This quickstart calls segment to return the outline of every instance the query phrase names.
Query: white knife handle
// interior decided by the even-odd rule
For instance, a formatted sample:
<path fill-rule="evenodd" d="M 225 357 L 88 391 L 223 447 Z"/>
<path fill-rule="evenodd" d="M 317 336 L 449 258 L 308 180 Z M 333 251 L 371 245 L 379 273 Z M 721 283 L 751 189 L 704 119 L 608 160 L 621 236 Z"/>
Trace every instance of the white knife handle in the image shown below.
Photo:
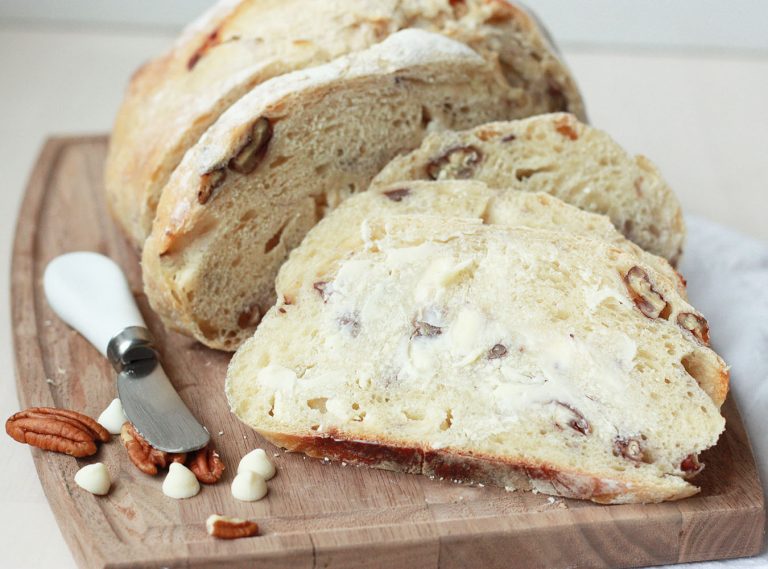
<path fill-rule="evenodd" d="M 49 304 L 54 311 L 62 320 L 81 334 L 106 357 L 109 341 L 127 327 L 135 326 L 146 327 L 144 320 L 138 309 L 124 273 L 116 263 L 104 255 L 90 252 L 75 252 L 62 255 L 51 261 L 46 268 L 43 281 L 44 291 Z"/>

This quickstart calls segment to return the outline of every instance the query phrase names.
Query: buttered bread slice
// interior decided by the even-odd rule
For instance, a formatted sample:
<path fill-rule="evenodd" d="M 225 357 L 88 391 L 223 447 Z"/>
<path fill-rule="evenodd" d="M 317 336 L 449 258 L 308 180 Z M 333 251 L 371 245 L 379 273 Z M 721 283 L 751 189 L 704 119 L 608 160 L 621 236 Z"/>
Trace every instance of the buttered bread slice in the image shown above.
<path fill-rule="evenodd" d="M 187 153 L 163 192 L 151 235 L 145 245 L 142 261 L 145 289 L 152 307 L 169 327 L 193 336 L 210 347 L 233 350 L 251 335 L 262 314 L 274 303 L 274 280 L 280 264 L 329 207 L 336 206 L 353 193 L 365 191 L 373 178 L 399 151 L 417 147 L 428 131 L 445 128 L 465 128 L 495 119 L 517 117 L 526 92 L 503 81 L 496 67 L 465 45 L 440 35 L 407 29 L 366 50 L 335 60 L 329 64 L 281 76 L 261 84 L 233 105 Z"/>
<path fill-rule="evenodd" d="M 427 137 L 420 148 L 391 162 L 374 180 L 373 185 L 414 180 L 471 179 L 486 182 L 489 186 L 527 191 L 545 192 L 584 210 L 607 215 L 618 230 L 641 247 L 676 264 L 682 252 L 685 230 L 681 207 L 676 197 L 652 163 L 643 156 L 631 156 L 605 133 L 579 122 L 575 117 L 565 113 L 555 113 L 517 121 L 484 125 L 468 131 L 435 133 Z"/>
<path fill-rule="evenodd" d="M 368 191 L 351 197 L 335 209 L 308 233 L 299 247 L 293 250 L 278 274 L 276 284 L 277 298 L 292 298 L 307 278 L 317 280 L 348 254 L 363 246 L 363 237 L 359 227 L 366 218 L 408 214 L 426 214 L 438 216 L 472 218 L 481 220 L 485 223 L 548 229 L 605 240 L 640 256 L 675 287 L 683 298 L 687 297 L 684 281 L 665 259 L 645 252 L 618 232 L 606 216 L 586 212 L 544 193 L 492 188 L 481 182 L 464 180 L 446 180 L 433 182 L 415 181 L 385 185 L 376 185 Z"/>
<path fill-rule="evenodd" d="M 321 280 L 310 274 L 292 299 L 271 309 L 254 335 L 235 355 L 228 370 L 226 389 L 233 412 L 277 445 L 312 456 L 360 463 L 382 468 L 523 489 L 605 503 L 653 502 L 683 498 L 698 491 L 687 479 L 700 469 L 697 454 L 715 444 L 725 425 L 718 409 L 727 389 L 727 370 L 721 359 L 705 345 L 703 329 L 688 324 L 704 321 L 664 277 L 639 256 L 610 242 L 539 229 L 511 228 L 469 220 L 403 215 L 362 222 L 363 246 L 339 260 Z M 720 386 L 705 383 L 717 376 Z"/>

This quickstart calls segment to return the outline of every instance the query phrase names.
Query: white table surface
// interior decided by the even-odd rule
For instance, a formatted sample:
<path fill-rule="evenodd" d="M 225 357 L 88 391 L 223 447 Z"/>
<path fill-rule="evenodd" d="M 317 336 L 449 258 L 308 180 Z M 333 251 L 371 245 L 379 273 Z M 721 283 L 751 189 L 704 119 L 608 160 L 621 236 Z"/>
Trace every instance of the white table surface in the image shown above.
<path fill-rule="evenodd" d="M 768 56 L 685 52 L 592 50 L 584 47 L 563 50 L 586 96 L 592 123 L 608 131 L 631 152 L 641 152 L 654 159 L 678 194 L 686 212 L 698 214 L 744 232 L 766 243 L 768 239 Z M 0 24 L 0 205 L 0 371 L 0 419 L 18 410 L 13 374 L 13 358 L 8 307 L 10 254 L 16 214 L 29 172 L 44 139 L 51 134 L 99 133 L 108 131 L 129 74 L 143 61 L 164 49 L 173 38 L 166 32 L 111 31 L 103 34 L 89 29 L 65 31 L 50 27 L 24 29 Z M 14 569 L 75 566 L 45 499 L 28 450 L 2 434 L 0 444 L 0 567 Z M 748 566 L 768 566 L 764 559 Z M 736 560 L 727 567 L 747 566 Z"/>

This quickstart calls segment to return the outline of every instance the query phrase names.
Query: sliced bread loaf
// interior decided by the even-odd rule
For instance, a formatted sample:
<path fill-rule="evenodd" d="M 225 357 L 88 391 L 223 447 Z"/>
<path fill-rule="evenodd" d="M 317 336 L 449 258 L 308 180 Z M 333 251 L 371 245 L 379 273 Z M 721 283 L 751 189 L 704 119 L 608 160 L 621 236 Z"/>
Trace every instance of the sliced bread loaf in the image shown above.
<path fill-rule="evenodd" d="M 274 302 L 274 279 L 288 252 L 295 247 L 328 207 L 334 207 L 355 192 L 364 191 L 381 168 L 403 149 L 417 147 L 431 127 L 464 128 L 496 118 L 517 116 L 527 95 L 499 78 L 496 68 L 463 44 L 439 35 L 417 30 L 403 30 L 366 51 L 351 54 L 326 65 L 284 75 L 263 83 L 228 109 L 185 156 L 163 192 L 151 235 L 144 246 L 143 265 L 145 289 L 152 306 L 169 326 L 193 336 L 210 347 L 233 350 L 252 333 L 261 316 Z"/>
<path fill-rule="evenodd" d="M 251 339 L 234 355 L 228 371 L 226 389 L 232 410 L 276 445 L 315 456 L 464 481 L 493 484 L 606 503 L 651 502 L 684 498 L 698 490 L 685 479 L 699 471 L 698 453 L 715 444 L 725 424 L 718 409 L 727 389 L 727 370 L 722 360 L 688 329 L 687 321 L 701 318 L 666 279 L 640 257 L 609 242 L 539 229 L 515 228 L 430 216 L 395 216 L 363 222 L 364 246 L 343 257 L 318 281 L 310 274 L 290 303 L 274 306 Z"/>
<path fill-rule="evenodd" d="M 468 45 L 496 64 L 510 85 L 521 90 L 518 117 L 564 109 L 583 117 L 583 104 L 573 80 L 549 43 L 546 32 L 524 11 L 503 0 L 226 0 L 217 4 L 186 31 L 168 54 L 143 66 L 132 78 L 113 130 L 106 170 L 107 196 L 113 214 L 139 247 L 148 234 L 162 190 L 183 155 L 227 108 L 259 83 L 292 71 L 326 63 L 342 55 L 370 47 L 401 29 L 415 28 L 438 32 Z"/>
<path fill-rule="evenodd" d="M 681 207 L 676 197 L 652 163 L 643 156 L 632 157 L 605 133 L 581 123 L 574 117 L 562 112 L 513 122 L 484 125 L 465 132 L 442 132 L 428 136 L 419 149 L 393 160 L 376 178 L 372 185 L 414 180 L 472 179 L 482 181 L 492 186 L 527 191 L 546 192 L 582 209 L 607 215 L 620 232 L 646 250 L 666 258 L 675 266 L 681 254 L 685 233 Z"/>
<path fill-rule="evenodd" d="M 360 232 L 360 225 L 367 218 L 394 215 L 430 214 L 437 216 L 481 219 L 484 223 L 547 229 L 601 239 L 638 255 L 677 288 L 683 298 L 687 297 L 684 281 L 665 259 L 645 252 L 618 232 L 606 216 L 590 213 L 569 205 L 548 194 L 491 188 L 484 183 L 465 180 L 417 181 L 377 186 L 366 192 L 353 196 L 335 209 L 311 230 L 280 269 L 276 282 L 277 297 L 283 300 L 293 298 L 306 279 L 320 280 L 338 262 L 362 246 L 364 236 Z"/>

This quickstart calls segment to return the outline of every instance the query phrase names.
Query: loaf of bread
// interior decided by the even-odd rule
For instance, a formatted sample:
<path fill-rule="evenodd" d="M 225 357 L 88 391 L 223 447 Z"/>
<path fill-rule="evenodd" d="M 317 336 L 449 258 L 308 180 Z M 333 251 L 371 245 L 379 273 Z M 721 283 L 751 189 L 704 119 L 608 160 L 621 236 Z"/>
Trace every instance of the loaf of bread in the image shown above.
<path fill-rule="evenodd" d="M 325 65 L 284 75 L 263 83 L 230 107 L 186 154 L 163 191 L 150 237 L 146 241 L 142 259 L 145 289 L 152 307 L 169 327 L 193 336 L 210 347 L 233 350 L 252 334 L 262 314 L 274 303 L 274 279 L 284 259 L 329 207 L 333 208 L 353 193 L 366 190 L 371 180 L 400 150 L 417 147 L 427 132 L 436 128 L 466 128 L 495 119 L 514 117 L 527 108 L 528 94 L 504 81 L 495 67 L 465 45 L 438 34 L 410 29 L 396 33 L 370 49 L 345 56 Z"/>
<path fill-rule="evenodd" d="M 508 188 L 524 191 L 546 192 L 582 209 L 607 215 L 620 232 L 646 250 L 666 258 L 675 266 L 680 256 L 685 236 L 685 229 L 680 204 L 653 164 L 643 156 L 632 157 L 605 133 L 581 123 L 574 117 L 562 112 L 523 120 L 481 126 L 468 131 L 435 133 L 427 137 L 420 148 L 391 162 L 375 179 L 373 185 L 412 180 L 472 179 L 482 181 L 493 187 Z"/>
<path fill-rule="evenodd" d="M 233 412 L 276 445 L 313 456 L 467 482 L 491 484 L 607 503 L 654 502 L 684 498 L 699 490 L 687 480 L 701 468 L 697 454 L 715 444 L 725 424 L 718 410 L 727 390 L 728 370 L 707 344 L 706 320 L 676 291 L 676 285 L 637 254 L 608 241 L 548 230 L 484 224 L 480 221 L 444 217 L 396 215 L 362 222 L 363 246 L 344 253 L 325 275 L 308 274 L 293 298 L 283 300 L 268 312 L 252 339 L 235 354 L 228 369 L 226 390 Z"/>
<path fill-rule="evenodd" d="M 148 234 L 162 190 L 184 154 L 228 107 L 260 83 L 289 72 L 326 63 L 342 55 L 370 47 L 401 29 L 415 28 L 438 32 L 470 46 L 496 65 L 510 86 L 519 90 L 517 117 L 565 109 L 583 117 L 584 108 L 574 81 L 549 42 L 546 32 L 524 11 L 503 0 L 226 0 L 218 4 L 187 29 L 169 53 L 143 67 L 133 75 L 113 130 L 106 170 L 107 197 L 112 213 L 139 247 Z"/>
<path fill-rule="evenodd" d="M 368 191 L 351 197 L 334 210 L 313 228 L 280 268 L 276 282 L 277 297 L 283 300 L 293 298 L 306 278 L 322 281 L 322 276 L 331 270 L 332 264 L 344 259 L 345 252 L 352 252 L 362 246 L 363 237 L 359 229 L 365 219 L 376 216 L 425 214 L 447 217 L 474 218 L 486 223 L 547 229 L 601 239 L 642 257 L 644 261 L 674 284 L 683 298 L 687 298 L 684 281 L 665 259 L 645 252 L 617 231 L 606 216 L 590 213 L 569 205 L 548 194 L 491 188 L 481 182 L 466 180 L 445 180 L 441 181 L 413 181 L 376 186 Z"/>

